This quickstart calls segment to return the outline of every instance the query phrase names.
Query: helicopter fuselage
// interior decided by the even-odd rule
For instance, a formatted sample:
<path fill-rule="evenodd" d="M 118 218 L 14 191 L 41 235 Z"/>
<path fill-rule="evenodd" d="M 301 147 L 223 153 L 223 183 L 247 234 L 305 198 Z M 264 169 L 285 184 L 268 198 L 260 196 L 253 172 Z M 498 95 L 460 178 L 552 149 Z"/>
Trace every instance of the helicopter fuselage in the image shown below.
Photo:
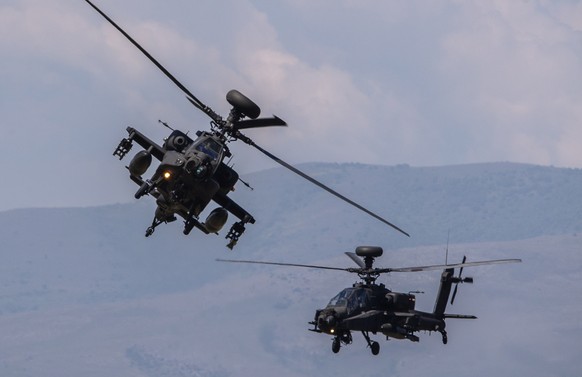
<path fill-rule="evenodd" d="M 437 331 L 441 333 L 444 345 L 448 341 L 445 322 L 446 318 L 469 319 L 476 319 L 474 315 L 445 314 L 452 286 L 455 285 L 451 300 L 452 306 L 460 283 L 473 283 L 473 277 L 462 277 L 463 268 L 483 265 L 513 263 L 519 263 L 522 259 L 502 259 L 470 262 L 466 262 L 466 256 L 458 264 L 431 265 L 393 268 L 377 268 L 373 266 L 375 258 L 382 256 L 383 248 L 376 246 L 357 246 L 355 253 L 349 252 L 345 253 L 359 268 L 344 268 L 306 264 L 245 260 L 217 259 L 217 261 L 225 262 L 282 266 L 342 271 L 357 274 L 362 281 L 344 289 L 331 299 L 325 308 L 317 310 L 313 321 L 308 323 L 314 326 L 309 331 L 333 335 L 332 350 L 335 353 L 339 352 L 342 343 L 347 345 L 352 342 L 352 331 L 360 331 L 374 355 L 378 355 L 380 348 L 379 343 L 370 339 L 369 333 L 383 333 L 387 338 L 406 339 L 417 343 L 420 338 L 414 334 L 420 331 Z M 416 311 L 416 290 L 405 293 L 393 292 L 381 284 L 376 284 L 377 278 L 382 274 L 394 272 L 416 272 L 442 269 L 441 278 L 433 312 Z M 455 268 L 459 268 L 459 274 L 454 276 Z"/>
<path fill-rule="evenodd" d="M 414 294 L 393 292 L 382 285 L 371 284 L 373 285 L 356 284 L 351 288 L 346 288 L 333 298 L 325 308 L 316 311 L 315 319 L 316 329 L 328 334 L 335 334 L 346 331 L 360 331 L 376 333 L 380 332 L 389 337 L 404 339 L 413 332 L 421 330 L 434 331 L 444 328 L 444 321 L 438 319 L 431 313 L 416 311 L 415 306 L 416 298 Z"/>
<path fill-rule="evenodd" d="M 433 312 L 416 311 L 416 298 L 414 294 L 394 292 L 388 289 L 382 284 L 355 283 L 351 288 L 344 289 L 333 298 L 325 308 L 316 311 L 314 321 L 310 322 L 315 327 L 309 330 L 334 336 L 333 351 L 338 352 L 341 343 L 348 344 L 352 341 L 351 331 L 361 331 L 375 355 L 379 351 L 379 344 L 370 340 L 368 333 L 381 333 L 388 339 L 407 339 L 414 342 L 419 342 L 419 337 L 414 333 L 422 331 L 433 332 L 441 332 L 443 343 L 447 344 L 447 338 L 445 318 L 477 318 L 469 315 L 449 315 L 444 313 L 445 307 L 450 294 L 452 284 L 458 281 L 453 275 L 454 269 L 444 269 L 441 275 L 441 282 Z"/>
<path fill-rule="evenodd" d="M 113 154 L 121 159 L 130 149 L 134 140 L 144 148 L 133 159 L 128 167 L 131 177 L 140 187 L 134 196 L 138 198 L 149 193 L 156 197 L 158 207 L 152 224 L 146 231 L 146 237 L 152 234 L 159 224 L 176 220 L 175 213 L 185 219 L 184 233 L 188 234 L 194 226 L 206 233 L 216 233 L 224 224 L 228 212 L 233 214 L 241 220 L 233 224 L 226 237 L 232 241 L 226 246 L 232 248 L 245 230 L 245 224 L 256 222 L 252 216 L 227 196 L 239 179 L 238 174 L 223 162 L 224 158 L 230 156 L 227 146 L 228 142 L 238 140 L 254 148 L 284 167 L 352 206 L 403 234 L 409 237 L 408 233 L 371 211 L 289 164 L 260 146 L 240 131 L 244 130 L 277 126 L 282 127 L 288 126 L 284 120 L 276 116 L 259 118 L 261 111 L 258 105 L 237 90 L 229 90 L 226 95 L 226 100 L 232 107 L 227 117 L 223 117 L 202 102 L 182 83 L 142 46 L 91 1 L 85 0 L 91 7 L 116 29 L 175 85 L 186 95 L 186 99 L 195 107 L 212 119 L 211 126 L 212 132 L 197 132 L 198 139 L 193 140 L 181 131 L 173 130 L 162 148 L 134 129 L 128 127 L 129 138 L 122 140 Z M 211 199 L 222 206 L 212 211 L 205 223 L 200 223 L 197 217 Z M 151 164 L 152 156 L 160 160 L 160 165 L 150 180 L 141 178 Z"/>
<path fill-rule="evenodd" d="M 122 140 L 114 154 L 121 159 L 128 153 L 134 141 L 144 149 L 138 152 L 129 163 L 128 168 L 131 179 L 140 186 L 134 196 L 138 199 L 145 195 L 152 195 L 156 200 L 157 206 L 153 222 L 146 232 L 146 236 L 151 235 L 158 224 L 175 221 L 177 214 L 185 219 L 184 233 L 188 234 L 194 226 L 206 233 L 217 233 L 227 220 L 228 212 L 232 213 L 241 220 L 232 227 L 227 238 L 235 242 L 244 230 L 244 223 L 254 223 L 254 218 L 227 196 L 238 180 L 238 174 L 223 162 L 225 157 L 231 155 L 220 133 L 199 131 L 195 140 L 179 130 L 174 130 L 165 140 L 164 144 L 160 146 L 132 127 L 127 127 L 129 137 Z M 198 222 L 198 217 L 212 199 L 222 206 L 212 211 L 204 223 Z M 152 156 L 161 161 L 151 177 L 145 180 L 143 176 L 151 165 Z"/>

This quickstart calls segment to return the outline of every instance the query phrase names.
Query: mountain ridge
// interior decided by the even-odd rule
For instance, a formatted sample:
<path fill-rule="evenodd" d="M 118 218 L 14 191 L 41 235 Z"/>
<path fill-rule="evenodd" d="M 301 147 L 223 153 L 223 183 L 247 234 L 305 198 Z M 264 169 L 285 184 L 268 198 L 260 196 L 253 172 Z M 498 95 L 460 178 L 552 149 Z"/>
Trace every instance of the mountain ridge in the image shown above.
<path fill-rule="evenodd" d="M 17 209 L 0 212 L 0 258 L 0 335 L 0 374 L 13 376 L 116 375 L 149 376 L 227 376 L 275 374 L 286 376 L 354 374 L 365 376 L 448 376 L 461 370 L 472 376 L 574 375 L 581 367 L 577 340 L 582 331 L 577 314 L 582 310 L 582 240 L 579 196 L 582 186 L 582 171 L 576 170 L 511 164 L 434 168 L 389 167 L 355 164 L 305 164 L 299 168 L 412 233 L 407 238 L 281 168 L 244 176 L 255 190 L 239 189 L 230 195 L 256 217 L 233 251 L 228 251 L 224 237 L 193 232 L 184 237 L 180 221 L 159 227 L 151 238 L 143 237 L 155 209 L 154 201 L 146 197 L 132 203 L 80 208 Z M 437 338 L 423 334 L 421 342 L 382 341 L 380 358 L 371 356 L 359 334 L 354 334 L 354 344 L 333 356 L 329 337 L 307 331 L 307 322 L 338 290 L 353 283 L 354 276 L 317 270 L 305 270 L 220 264 L 214 258 L 252 259 L 348 267 L 354 263 L 342 254 L 364 244 L 383 246 L 385 253 L 377 262 L 378 267 L 399 267 L 443 263 L 450 229 L 449 262 L 459 262 L 464 254 L 471 260 L 502 258 L 523 258 L 522 264 L 473 268 L 465 273 L 476 278 L 475 286 L 462 286 L 453 311 L 479 316 L 478 322 L 448 321 L 450 343 L 444 347 Z M 440 275 L 436 273 L 390 274 L 381 281 L 399 291 L 420 290 L 427 296 L 418 295 L 418 309 L 431 310 Z"/>

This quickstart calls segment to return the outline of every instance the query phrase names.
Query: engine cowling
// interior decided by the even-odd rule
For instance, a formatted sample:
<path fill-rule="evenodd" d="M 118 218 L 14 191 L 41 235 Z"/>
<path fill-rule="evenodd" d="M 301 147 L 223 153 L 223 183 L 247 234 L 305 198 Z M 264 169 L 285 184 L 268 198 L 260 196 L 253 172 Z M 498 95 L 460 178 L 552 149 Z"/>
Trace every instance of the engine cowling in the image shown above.
<path fill-rule="evenodd" d="M 390 292 L 385 295 L 387 302 L 387 307 L 394 311 L 409 311 L 415 309 L 415 296 L 411 294 L 407 294 L 394 292 Z"/>
<path fill-rule="evenodd" d="M 190 139 L 187 135 L 182 132 L 178 130 L 174 130 L 170 136 L 166 140 L 163 147 L 167 150 L 172 151 L 176 151 L 182 153 L 186 148 L 186 147 L 192 143 L 192 139 Z"/>

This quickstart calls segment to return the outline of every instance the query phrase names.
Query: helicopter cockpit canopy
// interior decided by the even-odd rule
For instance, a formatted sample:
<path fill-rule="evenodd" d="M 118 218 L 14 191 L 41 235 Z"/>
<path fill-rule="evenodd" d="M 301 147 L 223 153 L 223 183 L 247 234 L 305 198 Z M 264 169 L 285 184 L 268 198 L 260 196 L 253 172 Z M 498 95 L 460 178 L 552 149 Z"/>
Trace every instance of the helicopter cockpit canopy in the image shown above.
<path fill-rule="evenodd" d="M 196 179 L 204 179 L 212 175 L 222 161 L 225 150 L 224 145 L 217 140 L 211 135 L 207 133 L 204 133 L 196 139 L 185 154 L 185 170 L 191 174 Z"/>
<path fill-rule="evenodd" d="M 363 288 L 346 288 L 339 293 L 333 298 L 332 298 L 327 306 L 336 309 L 341 308 L 345 308 L 348 314 L 354 311 L 367 305 L 369 301 L 368 291 Z"/>
<path fill-rule="evenodd" d="M 203 139 L 198 143 L 193 146 L 198 151 L 204 153 L 214 161 L 218 160 L 221 156 L 222 151 L 224 147 L 222 145 L 212 138 L 208 137 L 208 138 Z"/>

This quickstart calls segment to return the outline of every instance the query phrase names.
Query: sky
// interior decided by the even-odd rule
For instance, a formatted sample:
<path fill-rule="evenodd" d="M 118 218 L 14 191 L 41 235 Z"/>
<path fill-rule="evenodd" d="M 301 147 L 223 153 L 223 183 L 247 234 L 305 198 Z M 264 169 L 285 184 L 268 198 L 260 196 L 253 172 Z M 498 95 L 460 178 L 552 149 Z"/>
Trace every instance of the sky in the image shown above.
<path fill-rule="evenodd" d="M 205 104 L 224 116 L 230 111 L 224 95 L 231 89 L 238 89 L 261 106 L 263 117 L 275 114 L 287 121 L 289 127 L 246 131 L 255 142 L 293 165 L 308 162 L 351 162 L 384 165 L 440 166 L 454 164 L 506 161 L 582 169 L 582 1 L 471 1 L 287 0 L 155 1 L 151 0 L 93 1 L 137 40 Z M 128 180 L 124 164 L 111 155 L 129 124 L 161 143 L 167 132 L 158 119 L 184 131 L 208 130 L 210 120 L 187 101 L 183 93 L 83 0 L 2 0 L 0 7 L 0 115 L 0 163 L 4 174 L 0 210 L 27 207 L 87 206 L 131 202 L 136 186 Z M 278 165 L 245 144 L 231 144 L 234 166 L 242 175 Z"/>

